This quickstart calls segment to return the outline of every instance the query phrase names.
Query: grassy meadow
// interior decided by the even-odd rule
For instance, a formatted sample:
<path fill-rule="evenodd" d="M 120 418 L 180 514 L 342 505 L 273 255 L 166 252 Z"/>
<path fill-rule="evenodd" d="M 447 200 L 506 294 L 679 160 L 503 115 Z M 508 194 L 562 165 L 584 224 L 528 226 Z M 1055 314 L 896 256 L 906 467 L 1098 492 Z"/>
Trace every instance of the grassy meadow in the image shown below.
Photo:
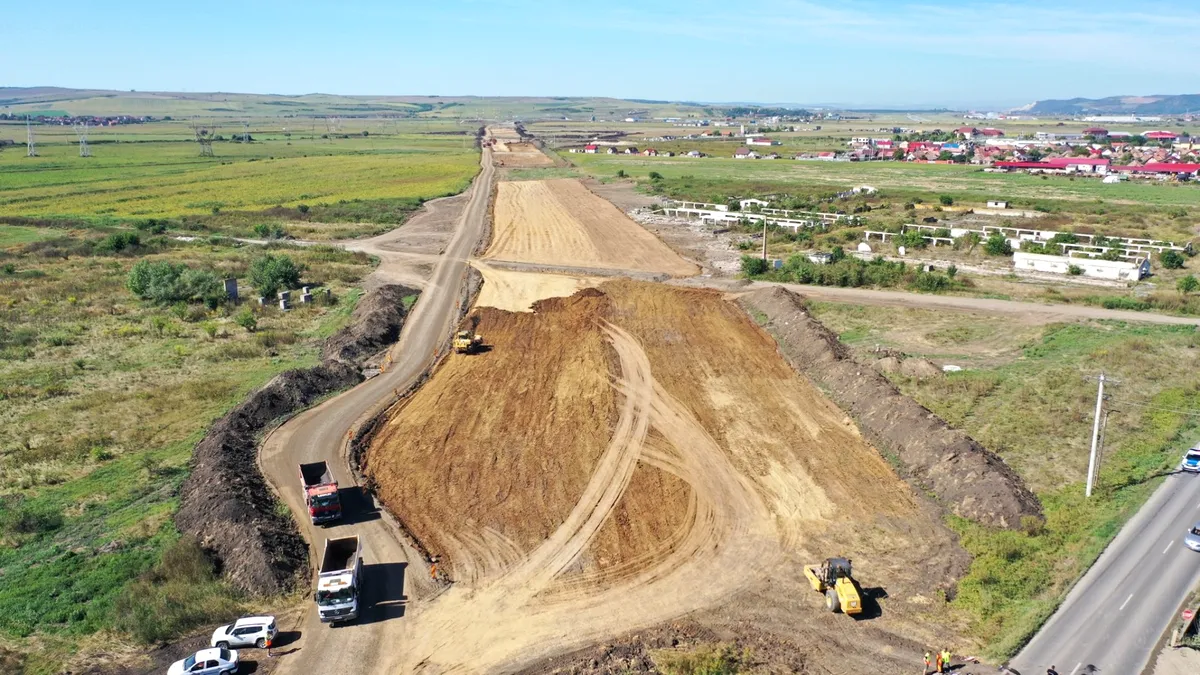
<path fill-rule="evenodd" d="M 963 371 L 921 380 L 895 375 L 889 376 L 909 395 L 1004 458 L 1028 483 L 1045 505 L 1046 525 L 1021 532 L 991 530 L 954 518 L 951 523 L 975 559 L 949 606 L 969 621 L 974 634 L 997 660 L 1013 654 L 1052 613 L 1070 588 L 1200 434 L 1196 418 L 1176 411 L 1200 409 L 1200 339 L 1193 327 L 1096 322 L 1042 326 L 949 312 L 813 303 L 813 313 L 863 356 L 877 344 L 964 367 Z M 1102 371 L 1122 382 L 1113 390 L 1097 490 L 1090 501 L 1083 498 L 1096 386 L 1090 378 Z"/>
<path fill-rule="evenodd" d="M 171 519 L 192 450 L 212 421 L 279 372 L 317 362 L 321 339 L 344 321 L 359 294 L 354 286 L 372 267 L 367 256 L 322 247 L 277 249 L 303 266 L 303 282 L 333 289 L 334 304 L 306 305 L 284 314 L 272 308 L 193 304 L 154 305 L 133 296 L 125 287 L 129 269 L 137 260 L 166 261 L 240 278 L 243 298 L 252 294 L 245 275 L 251 260 L 265 251 L 262 247 L 200 242 L 187 244 L 156 236 L 116 253 L 104 251 L 104 235 L 86 230 L 0 250 L 0 565 L 5 571 L 0 587 L 0 641 L 29 650 L 24 672 L 55 672 L 89 635 L 144 630 L 130 623 L 117 604 L 179 539 Z M 213 578 L 183 594 L 182 603 L 236 610 L 240 601 Z M 164 629 L 163 637 L 217 617 L 202 615 Z M 247 312 L 257 324 L 254 332 L 245 328 Z"/>

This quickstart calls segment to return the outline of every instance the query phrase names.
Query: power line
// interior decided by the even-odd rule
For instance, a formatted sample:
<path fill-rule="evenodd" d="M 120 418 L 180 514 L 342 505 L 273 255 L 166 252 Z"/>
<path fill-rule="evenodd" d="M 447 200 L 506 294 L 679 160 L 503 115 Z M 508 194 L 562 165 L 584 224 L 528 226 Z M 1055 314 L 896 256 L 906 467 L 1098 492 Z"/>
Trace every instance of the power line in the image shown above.
<path fill-rule="evenodd" d="M 1113 404 L 1117 406 L 1129 406 L 1138 407 L 1143 409 L 1174 413 L 1183 415 L 1200 417 L 1200 410 L 1184 410 L 1154 406 L 1149 404 L 1126 401 L 1120 401 Z"/>

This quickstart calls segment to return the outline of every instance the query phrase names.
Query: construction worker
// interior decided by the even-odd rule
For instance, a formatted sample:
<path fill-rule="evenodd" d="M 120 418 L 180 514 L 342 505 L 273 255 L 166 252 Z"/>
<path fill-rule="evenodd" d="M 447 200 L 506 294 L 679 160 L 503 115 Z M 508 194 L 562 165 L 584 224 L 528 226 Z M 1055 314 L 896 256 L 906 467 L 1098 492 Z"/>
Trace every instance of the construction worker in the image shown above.
<path fill-rule="evenodd" d="M 924 664 L 923 675 L 929 675 L 930 671 L 932 657 L 929 651 L 926 651 L 924 655 Z"/>
<path fill-rule="evenodd" d="M 943 666 L 946 672 L 949 672 L 951 663 L 951 652 L 947 649 L 943 649 L 940 654 Z"/>
<path fill-rule="evenodd" d="M 272 642 L 273 642 L 272 638 L 269 634 L 265 641 L 265 646 L 268 657 L 273 657 L 272 648 Z"/>
<path fill-rule="evenodd" d="M 936 673 L 943 673 L 943 660 L 941 652 L 937 652 L 935 657 L 936 659 Z"/>

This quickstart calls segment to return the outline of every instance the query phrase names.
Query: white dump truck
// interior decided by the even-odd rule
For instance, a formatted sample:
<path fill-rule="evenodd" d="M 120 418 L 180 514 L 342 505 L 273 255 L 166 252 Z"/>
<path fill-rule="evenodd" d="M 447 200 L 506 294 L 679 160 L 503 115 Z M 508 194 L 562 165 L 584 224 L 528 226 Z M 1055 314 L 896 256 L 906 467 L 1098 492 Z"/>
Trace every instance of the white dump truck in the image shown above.
<path fill-rule="evenodd" d="M 359 596 L 362 564 L 361 545 L 358 535 L 326 540 L 318 577 L 315 599 L 318 606 L 319 617 L 322 622 L 344 622 L 356 619 L 359 614 Z"/>

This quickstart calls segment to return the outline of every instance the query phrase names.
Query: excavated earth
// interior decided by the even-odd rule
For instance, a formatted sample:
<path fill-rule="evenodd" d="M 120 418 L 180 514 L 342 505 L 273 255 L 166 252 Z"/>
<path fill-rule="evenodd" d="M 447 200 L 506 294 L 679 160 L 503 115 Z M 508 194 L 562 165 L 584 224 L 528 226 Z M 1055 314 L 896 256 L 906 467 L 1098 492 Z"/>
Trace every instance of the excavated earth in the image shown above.
<path fill-rule="evenodd" d="M 739 301 L 751 312 L 766 317 L 765 329 L 777 338 L 782 353 L 795 368 L 825 389 L 841 406 L 852 413 L 870 441 L 897 456 L 905 475 L 918 489 L 930 491 L 956 515 L 989 525 L 1005 528 L 1021 527 L 1024 518 L 1041 519 L 1041 504 L 1019 476 L 1000 458 L 963 432 L 952 428 L 930 411 L 898 391 L 887 379 L 855 361 L 833 333 L 808 315 L 802 298 L 778 286 L 744 295 Z M 907 362 L 881 365 L 902 369 Z"/>
<path fill-rule="evenodd" d="M 372 355 L 393 343 L 407 317 L 401 299 L 419 291 L 399 285 L 384 285 L 369 292 L 358 302 L 349 325 L 326 340 L 322 363 L 315 367 L 284 372 L 250 395 L 247 400 L 216 421 L 194 451 L 189 475 L 183 484 L 175 522 L 181 532 L 195 537 L 216 559 L 227 581 L 249 594 L 274 594 L 293 589 L 307 574 L 307 546 L 290 517 L 280 515 L 275 498 L 256 463 L 258 437 L 273 423 L 307 407 L 325 395 L 356 385 L 364 379 L 359 367 Z"/>
<path fill-rule="evenodd" d="M 453 355 L 381 426 L 364 460 L 382 501 L 433 555 L 455 583 L 444 595 L 413 613 L 396 667 L 404 672 L 638 671 L 648 647 L 714 639 L 755 646 L 770 672 L 802 672 L 806 664 L 841 665 L 821 672 L 904 672 L 925 644 L 971 645 L 938 604 L 939 591 L 950 595 L 969 560 L 934 508 L 913 492 L 834 404 L 781 358 L 775 343 L 736 303 L 715 292 L 628 281 L 610 281 L 567 297 L 540 300 L 529 313 L 481 307 L 475 316 L 491 350 L 477 355 Z M 802 566 L 832 555 L 850 556 L 869 600 L 865 621 L 829 614 L 803 579 Z M 621 658 L 596 658 L 597 642 Z"/>

